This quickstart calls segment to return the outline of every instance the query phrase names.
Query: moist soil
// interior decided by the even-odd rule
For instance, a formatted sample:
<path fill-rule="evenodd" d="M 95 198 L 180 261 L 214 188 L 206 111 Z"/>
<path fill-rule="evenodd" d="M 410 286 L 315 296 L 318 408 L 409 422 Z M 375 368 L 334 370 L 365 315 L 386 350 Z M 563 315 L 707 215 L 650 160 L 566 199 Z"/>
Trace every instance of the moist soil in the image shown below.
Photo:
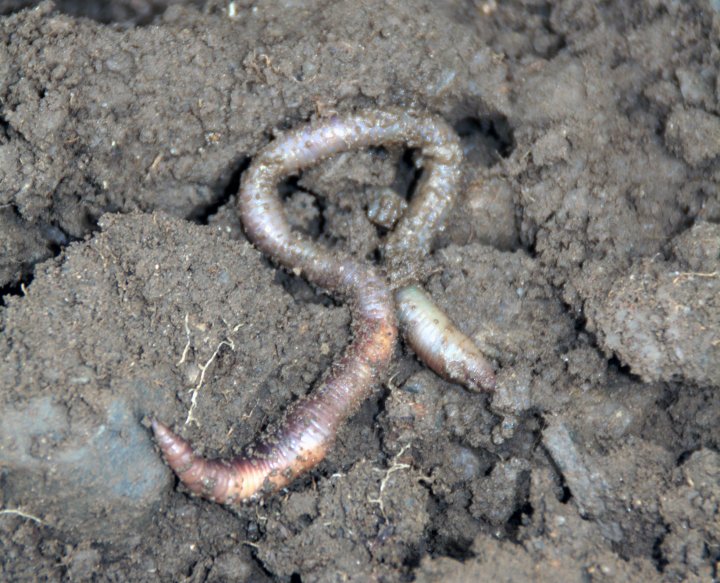
<path fill-rule="evenodd" d="M 720 9 L 718 1 L 515 1 L 245 0 L 31 3 L 0 1 L 0 437 L 0 576 L 1 580 L 104 581 L 712 581 L 720 575 Z M 314 386 L 351 338 L 348 306 L 277 267 L 246 241 L 234 206 L 239 179 L 254 154 L 280 132 L 315 118 L 386 105 L 413 106 L 439 114 L 456 128 L 465 147 L 464 193 L 421 271 L 430 295 L 486 353 L 498 371 L 498 388 L 491 394 L 473 393 L 436 377 L 400 342 L 388 375 L 341 431 L 327 460 L 285 490 L 235 509 L 190 497 L 161 460 L 147 425 L 153 415 L 170 424 L 207 456 L 232 456 Z M 417 181 L 416 153 L 391 147 L 339 155 L 281 185 L 292 226 L 332 249 L 377 262 L 384 232 L 370 221 L 367 211 L 379 191 L 409 198 Z"/>

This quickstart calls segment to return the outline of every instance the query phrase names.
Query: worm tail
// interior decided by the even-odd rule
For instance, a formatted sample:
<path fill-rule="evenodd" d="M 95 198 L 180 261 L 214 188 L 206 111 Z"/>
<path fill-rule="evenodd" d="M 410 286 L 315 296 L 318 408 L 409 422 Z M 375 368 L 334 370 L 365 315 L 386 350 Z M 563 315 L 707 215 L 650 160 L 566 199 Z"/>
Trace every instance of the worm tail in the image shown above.
<path fill-rule="evenodd" d="M 196 454 L 191 445 L 159 421 L 151 422 L 155 437 L 166 461 L 186 487 L 193 493 L 221 503 L 231 504 L 254 498 L 263 493 L 284 487 L 296 477 L 315 466 L 326 456 L 341 425 L 369 395 L 376 379 L 386 368 L 395 346 L 397 329 L 390 291 L 382 278 L 370 269 L 348 260 L 337 267 L 341 282 L 335 285 L 349 291 L 354 299 L 351 304 L 353 313 L 353 341 L 316 389 L 289 408 L 283 420 L 248 446 L 244 455 L 231 459 L 206 459 Z"/>
<path fill-rule="evenodd" d="M 406 339 L 418 356 L 434 371 L 450 381 L 459 383 L 473 390 L 494 390 L 496 381 L 493 369 L 472 340 L 456 327 L 451 321 L 419 286 L 411 285 L 398 289 L 395 294 L 400 327 Z"/>
<path fill-rule="evenodd" d="M 167 463 L 181 481 L 192 493 L 220 503 L 231 504 L 252 498 L 264 491 L 272 491 L 288 484 L 296 475 L 318 463 L 326 453 L 318 444 L 302 453 L 296 454 L 290 462 L 283 457 L 281 450 L 274 451 L 266 444 L 258 444 L 252 455 L 238 457 L 230 460 L 218 459 L 207 459 L 195 453 L 189 442 L 174 433 L 165 425 L 153 419 L 152 426 L 156 440 Z"/>

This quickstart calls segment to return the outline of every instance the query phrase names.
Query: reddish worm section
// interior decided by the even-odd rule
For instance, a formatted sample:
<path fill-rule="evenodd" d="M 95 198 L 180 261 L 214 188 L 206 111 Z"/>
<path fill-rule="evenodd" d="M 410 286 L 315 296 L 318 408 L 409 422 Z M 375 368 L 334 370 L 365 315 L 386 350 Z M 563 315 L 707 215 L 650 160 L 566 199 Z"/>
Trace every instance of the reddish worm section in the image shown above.
<path fill-rule="evenodd" d="M 428 252 L 433 235 L 441 226 L 457 195 L 462 155 L 456 135 L 445 122 L 428 114 L 402 109 L 371 110 L 319 121 L 280 136 L 259 153 L 243 177 L 239 197 L 240 214 L 247 236 L 257 247 L 281 265 L 303 275 L 309 281 L 348 300 L 351 308 L 353 340 L 341 357 L 332 366 L 319 386 L 288 409 L 283 420 L 248 446 L 244 454 L 230 460 L 204 458 L 195 454 L 190 444 L 155 419 L 152 424 L 156 439 L 168 464 L 191 492 L 221 503 L 236 503 L 284 486 L 324 458 L 341 424 L 354 413 L 386 370 L 394 348 L 397 332 L 392 292 L 384 276 L 361 262 L 334 254 L 291 230 L 276 190 L 280 180 L 335 154 L 364 147 L 397 144 L 422 150 L 424 173 L 415 197 L 385 246 L 386 261 L 390 271 L 400 273 L 406 264 Z M 442 348 L 473 343 L 450 323 L 442 328 L 433 327 L 435 306 L 427 299 L 419 304 L 400 287 L 395 295 L 404 328 L 418 355 L 444 376 L 472 387 L 491 388 L 495 380 L 487 375 L 476 382 L 450 373 Z M 477 351 L 487 374 L 493 372 Z M 407 283 L 410 275 L 404 274 L 396 279 Z M 445 340 L 437 342 L 433 335 L 441 334 Z M 453 360 L 457 353 L 445 350 Z"/>

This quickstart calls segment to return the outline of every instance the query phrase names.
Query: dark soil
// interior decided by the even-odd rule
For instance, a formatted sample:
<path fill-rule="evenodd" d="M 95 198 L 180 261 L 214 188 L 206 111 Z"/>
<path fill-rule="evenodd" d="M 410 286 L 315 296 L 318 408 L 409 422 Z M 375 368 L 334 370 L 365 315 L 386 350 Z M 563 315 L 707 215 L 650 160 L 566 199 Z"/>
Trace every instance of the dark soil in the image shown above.
<path fill-rule="evenodd" d="M 29 3 L 0 1 L 0 287 L 0 579 L 88 581 L 711 581 L 720 577 L 720 47 L 720 2 L 659 0 L 543 1 L 217 0 Z M 188 496 L 162 462 L 146 423 L 151 414 L 171 424 L 207 455 L 232 455 L 314 384 L 349 340 L 350 311 L 298 278 L 280 271 L 245 241 L 233 201 L 242 170 L 275 132 L 332 113 L 391 103 L 426 108 L 453 123 L 466 146 L 466 190 L 427 265 L 427 290 L 498 366 L 498 390 L 490 395 L 471 393 L 437 378 L 402 344 L 384 384 L 346 425 L 328 459 L 285 491 L 234 510 Z M 282 187 L 293 225 L 330 246 L 372 259 L 382 236 L 366 216 L 369 198 L 383 186 L 409 194 L 415 181 L 411 153 L 383 148 L 337 156 Z"/>

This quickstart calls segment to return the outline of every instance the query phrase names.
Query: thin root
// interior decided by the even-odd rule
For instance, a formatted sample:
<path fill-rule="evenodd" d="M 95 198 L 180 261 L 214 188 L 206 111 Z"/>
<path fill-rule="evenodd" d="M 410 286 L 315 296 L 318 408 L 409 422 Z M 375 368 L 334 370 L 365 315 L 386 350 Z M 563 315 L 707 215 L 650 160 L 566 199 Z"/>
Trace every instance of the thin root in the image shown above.
<path fill-rule="evenodd" d="M 22 511 L 18 509 L 0 509 L 0 515 L 13 515 L 28 519 L 44 526 L 45 522 L 43 520 L 36 516 Z"/>
<path fill-rule="evenodd" d="M 198 365 L 201 371 L 200 377 L 195 387 L 190 390 L 191 394 L 191 404 L 184 424 L 187 425 L 192 422 L 199 426 L 199 424 L 194 416 L 194 412 L 197 405 L 197 399 L 205 379 L 206 372 L 209 367 L 217 356 L 223 345 L 228 346 L 231 350 L 235 351 L 235 345 L 232 339 L 227 339 L 221 341 L 217 346 L 215 350 L 208 360 L 204 365 Z"/>
<path fill-rule="evenodd" d="M 396 462 L 410 446 L 410 444 L 406 444 L 396 455 L 393 459 L 393 463 L 386 471 L 381 481 L 377 498 L 368 497 L 367 501 L 372 504 L 377 504 L 384 518 L 387 519 L 387 516 L 385 512 L 383 498 L 383 493 L 392 474 L 398 471 L 411 468 L 410 464 Z M 378 468 L 377 471 L 383 471 Z"/>

